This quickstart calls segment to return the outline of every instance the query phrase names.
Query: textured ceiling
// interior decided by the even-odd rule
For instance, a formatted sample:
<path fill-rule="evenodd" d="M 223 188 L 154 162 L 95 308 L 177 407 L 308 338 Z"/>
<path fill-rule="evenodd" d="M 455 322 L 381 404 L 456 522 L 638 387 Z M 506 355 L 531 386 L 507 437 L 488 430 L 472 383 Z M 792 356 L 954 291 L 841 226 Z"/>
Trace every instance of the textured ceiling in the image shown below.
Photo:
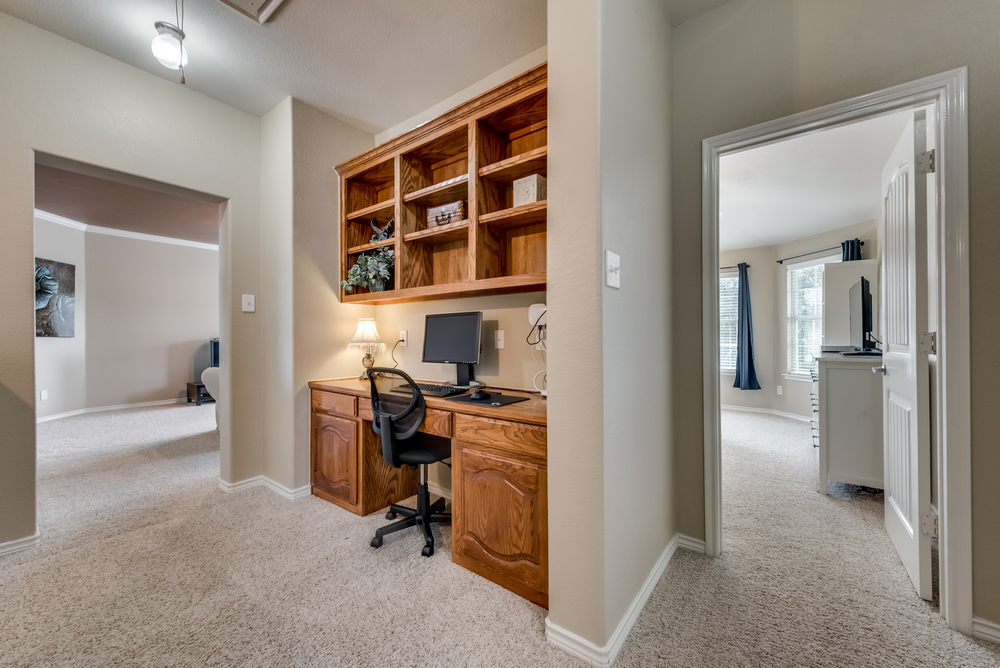
<path fill-rule="evenodd" d="M 907 111 L 821 132 L 720 158 L 720 250 L 727 250 L 776 245 L 875 218 L 881 206 L 881 172 L 913 112 Z"/>
<path fill-rule="evenodd" d="M 191 58 L 185 73 L 188 87 L 259 117 L 290 95 L 374 134 L 405 120 L 546 44 L 546 0 L 286 0 L 265 25 L 260 25 L 217 0 L 186 0 L 185 45 Z M 155 20 L 174 21 L 174 0 L 0 0 L 1 11 L 168 80 L 178 81 L 178 74 L 159 65 L 150 52 Z"/>

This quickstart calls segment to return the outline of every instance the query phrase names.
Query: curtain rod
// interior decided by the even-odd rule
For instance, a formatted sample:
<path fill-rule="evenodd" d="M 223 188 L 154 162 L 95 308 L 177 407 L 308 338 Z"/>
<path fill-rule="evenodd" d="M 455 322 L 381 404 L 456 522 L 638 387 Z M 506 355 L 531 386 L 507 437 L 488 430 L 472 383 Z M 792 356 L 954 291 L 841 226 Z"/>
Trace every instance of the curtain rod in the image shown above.
<path fill-rule="evenodd" d="M 720 267 L 720 272 L 721 270 L 734 269 L 738 269 L 739 265 L 734 266 Z M 750 264 L 747 264 L 747 267 L 750 268 Z"/>
<path fill-rule="evenodd" d="M 838 245 L 833 247 L 810 252 L 777 260 L 777 264 L 782 264 L 786 261 L 824 252 L 836 250 L 842 250 L 842 246 Z M 864 242 L 862 240 L 859 245 L 864 246 Z"/>

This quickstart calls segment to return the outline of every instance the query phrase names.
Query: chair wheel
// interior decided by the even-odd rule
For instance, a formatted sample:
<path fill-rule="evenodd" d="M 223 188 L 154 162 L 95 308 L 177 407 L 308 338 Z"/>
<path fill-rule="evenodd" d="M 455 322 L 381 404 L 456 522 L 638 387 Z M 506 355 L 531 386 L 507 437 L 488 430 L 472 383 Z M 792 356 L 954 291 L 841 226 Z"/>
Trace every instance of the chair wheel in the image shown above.
<path fill-rule="evenodd" d="M 433 555 L 434 551 L 434 547 L 430 545 L 426 545 L 422 550 L 422 556 L 429 557 Z"/>
<path fill-rule="evenodd" d="M 382 546 L 383 540 L 381 536 L 377 535 L 372 539 L 370 545 L 374 548 L 378 548 Z"/>
<path fill-rule="evenodd" d="M 393 520 L 397 518 L 397 514 L 392 511 L 390 511 L 386 514 L 385 519 L 388 520 Z"/>

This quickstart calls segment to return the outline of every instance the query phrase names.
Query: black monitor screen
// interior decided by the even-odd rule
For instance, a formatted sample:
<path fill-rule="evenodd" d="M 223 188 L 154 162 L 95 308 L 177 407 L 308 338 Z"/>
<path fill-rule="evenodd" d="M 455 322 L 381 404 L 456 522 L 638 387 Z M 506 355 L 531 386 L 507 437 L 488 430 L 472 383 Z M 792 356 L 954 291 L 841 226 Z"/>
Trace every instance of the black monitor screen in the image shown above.
<path fill-rule="evenodd" d="M 859 350 L 865 349 L 868 336 L 872 330 L 872 307 L 869 282 L 863 276 L 849 291 L 850 311 L 850 345 Z"/>
<path fill-rule="evenodd" d="M 423 362 L 460 364 L 479 364 L 482 312 L 429 315 L 426 316 L 424 337 Z"/>

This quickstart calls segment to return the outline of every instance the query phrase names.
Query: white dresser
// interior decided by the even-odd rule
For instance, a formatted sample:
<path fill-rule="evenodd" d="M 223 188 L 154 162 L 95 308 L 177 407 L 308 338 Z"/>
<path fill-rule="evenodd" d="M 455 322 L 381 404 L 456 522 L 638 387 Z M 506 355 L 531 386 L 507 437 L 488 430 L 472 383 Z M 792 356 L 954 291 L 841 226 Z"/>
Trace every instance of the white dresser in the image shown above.
<path fill-rule="evenodd" d="M 883 469 L 882 376 L 872 372 L 872 368 L 881 365 L 882 357 L 845 357 L 838 354 L 827 354 L 818 358 L 818 414 L 819 492 L 826 495 L 828 480 L 884 489 Z"/>

